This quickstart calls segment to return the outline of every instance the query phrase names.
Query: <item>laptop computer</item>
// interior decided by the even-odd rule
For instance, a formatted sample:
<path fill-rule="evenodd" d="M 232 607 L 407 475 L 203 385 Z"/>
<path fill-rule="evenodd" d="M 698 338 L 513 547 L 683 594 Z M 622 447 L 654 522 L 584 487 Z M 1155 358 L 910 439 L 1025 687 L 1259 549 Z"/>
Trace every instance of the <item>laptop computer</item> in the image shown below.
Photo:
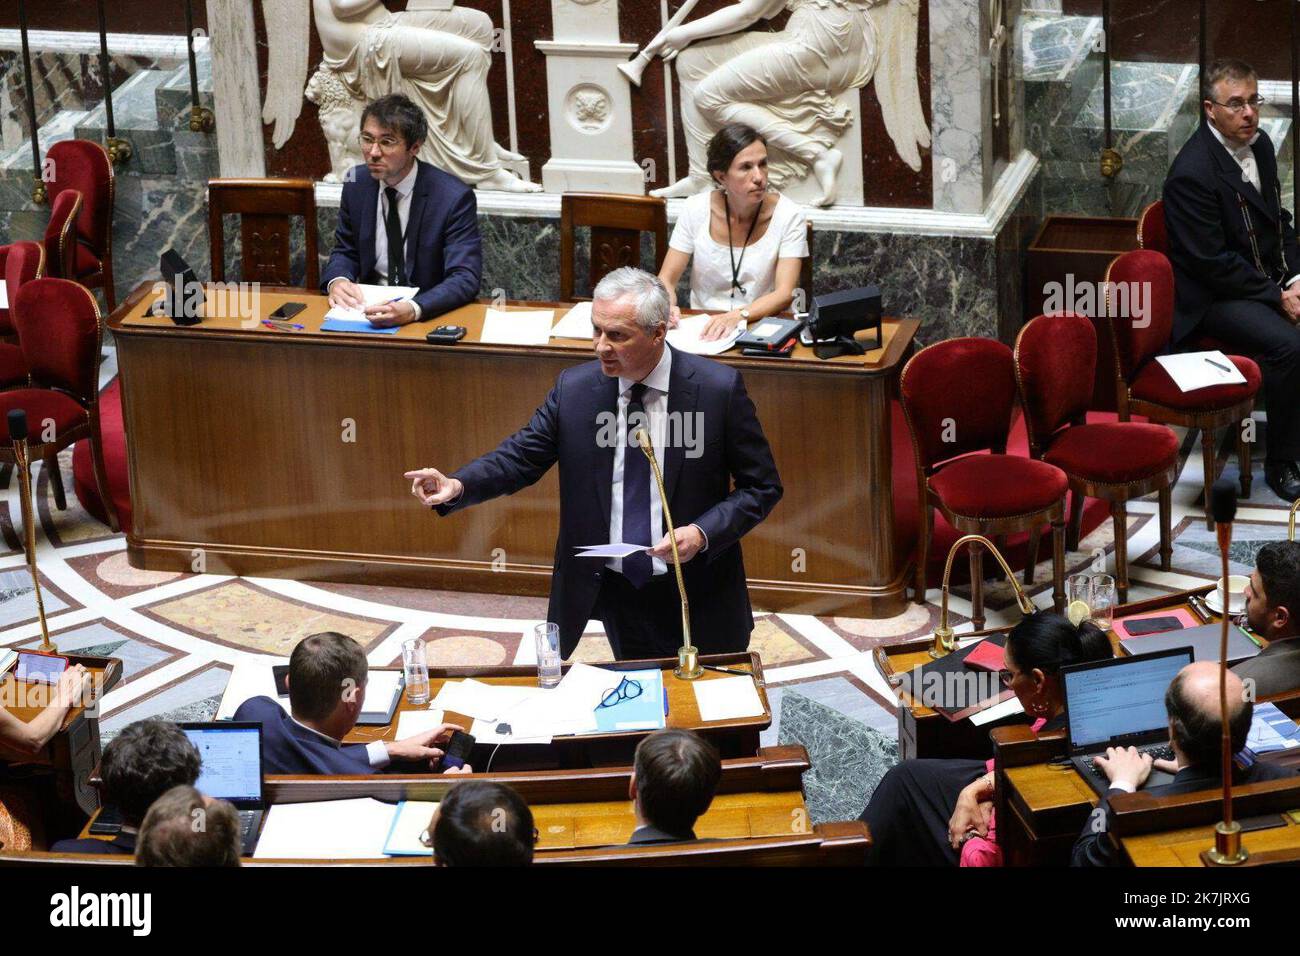
<path fill-rule="evenodd" d="M 227 800 L 238 811 L 241 828 L 241 853 L 251 855 L 257 840 L 265 810 L 261 723 L 220 721 L 200 723 L 181 723 L 181 728 L 203 757 L 200 776 L 195 785 L 205 796 Z"/>
<path fill-rule="evenodd" d="M 1103 771 L 1093 765 L 1094 757 L 1105 754 L 1107 747 L 1134 747 L 1157 758 L 1173 759 L 1168 743 L 1168 719 L 1164 703 L 1165 694 L 1175 675 L 1194 659 L 1191 647 L 1181 647 L 1146 654 L 1086 663 L 1062 668 L 1061 677 L 1068 724 L 1069 761 L 1099 796 L 1108 789 L 1108 781 Z M 1153 769 L 1144 787 L 1158 786 L 1172 782 L 1173 774 Z"/>

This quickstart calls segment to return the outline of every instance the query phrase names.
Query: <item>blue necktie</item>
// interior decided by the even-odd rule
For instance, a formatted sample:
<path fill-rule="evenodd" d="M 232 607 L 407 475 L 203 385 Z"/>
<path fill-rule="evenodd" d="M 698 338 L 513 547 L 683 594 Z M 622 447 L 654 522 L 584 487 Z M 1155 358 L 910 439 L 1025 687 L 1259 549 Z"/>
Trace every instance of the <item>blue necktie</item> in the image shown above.
<path fill-rule="evenodd" d="M 623 463 L 623 497 L 622 530 L 623 542 L 652 546 L 650 522 L 650 467 L 647 459 L 635 437 L 636 428 L 645 428 L 648 433 L 649 426 L 642 401 L 648 387 L 641 382 L 631 386 L 626 419 L 627 425 Z M 637 588 L 643 587 L 652 577 L 652 558 L 642 551 L 622 559 L 622 573 Z"/>

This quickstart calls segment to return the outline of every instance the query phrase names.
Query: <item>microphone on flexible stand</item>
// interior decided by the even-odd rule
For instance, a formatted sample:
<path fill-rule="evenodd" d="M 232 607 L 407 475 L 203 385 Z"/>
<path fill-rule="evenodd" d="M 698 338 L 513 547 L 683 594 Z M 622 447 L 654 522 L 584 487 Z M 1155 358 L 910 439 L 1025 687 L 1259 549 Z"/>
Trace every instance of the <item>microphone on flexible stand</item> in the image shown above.
<path fill-rule="evenodd" d="M 50 640 L 36 562 L 35 522 L 31 500 L 30 458 L 28 451 L 28 422 L 25 410 L 15 409 L 8 412 L 7 418 L 8 430 L 12 443 L 19 481 L 23 530 L 23 540 L 26 559 L 33 583 L 42 640 L 39 650 L 48 653 L 57 653 L 57 648 Z"/>
<path fill-rule="evenodd" d="M 704 674 L 698 658 L 698 649 L 693 646 L 690 631 L 689 606 L 675 536 L 675 527 L 671 515 L 660 469 L 648 435 L 645 429 L 637 429 L 635 437 L 642 451 L 648 459 L 660 495 L 664 518 L 668 527 L 675 574 L 681 602 L 683 645 L 678 652 L 678 664 L 673 673 L 680 679 L 693 680 Z"/>
<path fill-rule="evenodd" d="M 1232 773 L 1233 759 L 1227 695 L 1227 660 L 1229 604 L 1228 578 L 1229 574 L 1229 550 L 1232 538 L 1232 525 L 1237 509 L 1237 491 L 1234 482 L 1222 479 L 1213 485 L 1211 492 L 1211 511 L 1216 527 L 1216 535 L 1221 555 L 1221 598 L 1223 610 L 1221 618 L 1220 668 L 1221 767 L 1223 794 L 1223 818 L 1215 827 L 1215 847 L 1202 852 L 1201 857 L 1209 865 L 1237 865 L 1247 861 L 1248 853 L 1241 843 L 1241 825 L 1233 820 L 1232 795 Z"/>

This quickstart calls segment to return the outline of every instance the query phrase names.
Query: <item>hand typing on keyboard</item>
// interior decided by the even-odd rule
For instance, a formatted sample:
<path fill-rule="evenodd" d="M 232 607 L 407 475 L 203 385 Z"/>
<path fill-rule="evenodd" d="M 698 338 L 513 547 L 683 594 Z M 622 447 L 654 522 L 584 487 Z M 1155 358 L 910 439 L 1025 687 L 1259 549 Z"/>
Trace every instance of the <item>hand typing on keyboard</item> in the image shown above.
<path fill-rule="evenodd" d="M 1112 787 L 1116 786 L 1132 791 L 1138 790 L 1149 776 L 1153 767 L 1154 759 L 1150 753 L 1142 752 L 1134 747 L 1121 748 L 1109 747 L 1105 756 L 1097 756 L 1093 762 L 1105 775 Z"/>

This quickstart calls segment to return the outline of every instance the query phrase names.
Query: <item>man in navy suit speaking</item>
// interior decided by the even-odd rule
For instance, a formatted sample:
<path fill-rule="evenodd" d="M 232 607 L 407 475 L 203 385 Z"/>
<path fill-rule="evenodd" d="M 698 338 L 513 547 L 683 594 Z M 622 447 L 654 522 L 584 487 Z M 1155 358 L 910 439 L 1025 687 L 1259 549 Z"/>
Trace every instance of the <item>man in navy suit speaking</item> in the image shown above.
<path fill-rule="evenodd" d="M 414 496 L 441 515 L 530 487 L 558 460 L 561 501 L 548 619 L 559 626 L 562 654 L 571 655 L 589 618 L 601 619 L 618 660 L 673 656 L 682 642 L 681 614 L 661 505 L 648 462 L 633 436 L 645 424 L 663 476 L 690 605 L 692 638 L 702 653 L 742 652 L 748 645 L 753 622 L 739 540 L 768 515 L 784 493 L 772 455 L 740 374 L 729 366 L 671 348 L 665 340 L 670 307 L 666 289 L 656 276 L 626 266 L 610 273 L 595 287 L 592 319 L 597 360 L 565 370 L 530 422 L 496 449 L 446 476 L 433 467 L 407 472 Z M 579 558 L 577 548 L 606 542 L 644 545 L 651 550 L 622 558 Z"/>
<path fill-rule="evenodd" d="M 386 327 L 433 319 L 476 299 L 483 265 L 474 191 L 452 175 L 416 158 L 428 134 L 427 120 L 419 108 L 403 94 L 389 94 L 369 104 L 362 113 L 360 145 L 367 164 L 352 168 L 342 191 L 335 244 L 321 281 L 332 305 L 359 309 L 365 306 L 358 283 L 418 287 L 416 298 L 374 305 L 364 309 L 372 325 Z"/>

